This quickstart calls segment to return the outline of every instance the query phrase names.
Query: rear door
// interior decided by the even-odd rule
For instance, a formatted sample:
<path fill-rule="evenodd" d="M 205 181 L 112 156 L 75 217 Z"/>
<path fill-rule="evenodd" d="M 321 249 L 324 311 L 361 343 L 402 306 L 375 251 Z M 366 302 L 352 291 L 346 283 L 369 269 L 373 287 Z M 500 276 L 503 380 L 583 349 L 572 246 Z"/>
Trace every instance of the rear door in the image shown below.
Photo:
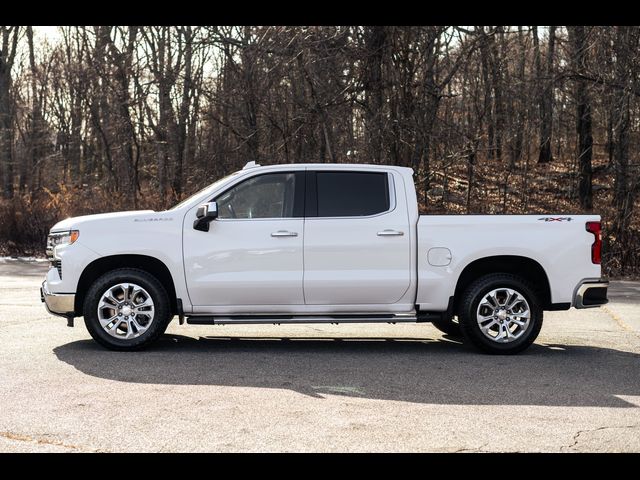
<path fill-rule="evenodd" d="M 319 169 L 307 171 L 304 241 L 304 291 L 305 303 L 309 305 L 354 305 L 393 304 L 400 300 L 410 285 L 410 234 L 404 187 L 400 178 L 394 178 L 393 171 L 372 170 L 336 171 Z"/>

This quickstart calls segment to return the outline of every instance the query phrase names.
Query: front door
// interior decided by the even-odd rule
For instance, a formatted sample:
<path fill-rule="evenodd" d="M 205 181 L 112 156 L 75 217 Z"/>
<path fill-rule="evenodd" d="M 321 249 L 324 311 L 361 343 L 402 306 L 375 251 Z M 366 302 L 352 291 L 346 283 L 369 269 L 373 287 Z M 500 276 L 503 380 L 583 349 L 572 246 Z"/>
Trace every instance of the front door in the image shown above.
<path fill-rule="evenodd" d="M 241 181 L 217 196 L 219 217 L 211 222 L 209 232 L 194 230 L 192 226 L 196 209 L 189 211 L 185 219 L 183 251 L 185 264 L 185 273 L 190 300 L 196 311 L 207 311 L 204 307 L 270 305 L 304 305 L 303 288 L 303 248 L 304 222 L 303 218 L 304 172 L 275 172 L 256 175 Z"/>

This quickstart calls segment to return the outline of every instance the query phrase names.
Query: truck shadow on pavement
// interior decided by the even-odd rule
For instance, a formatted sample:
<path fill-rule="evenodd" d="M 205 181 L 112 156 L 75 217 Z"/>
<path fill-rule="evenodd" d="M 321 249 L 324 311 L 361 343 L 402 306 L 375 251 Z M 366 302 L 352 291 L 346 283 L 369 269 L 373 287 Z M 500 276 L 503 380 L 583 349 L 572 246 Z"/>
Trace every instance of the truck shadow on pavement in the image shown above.
<path fill-rule="evenodd" d="M 152 349 L 134 353 L 110 352 L 89 340 L 73 342 L 54 348 L 57 358 L 90 376 L 124 382 L 179 385 L 202 385 L 286 389 L 321 399 L 326 395 L 333 395 L 434 404 L 585 406 L 610 407 L 639 407 L 617 396 L 640 396 L 640 355 L 612 349 L 584 346 L 535 344 L 522 354 L 514 356 L 493 356 L 480 354 L 450 339 L 380 338 L 311 338 L 263 337 L 257 338 L 212 336 L 196 338 L 177 335 L 165 335 Z"/>

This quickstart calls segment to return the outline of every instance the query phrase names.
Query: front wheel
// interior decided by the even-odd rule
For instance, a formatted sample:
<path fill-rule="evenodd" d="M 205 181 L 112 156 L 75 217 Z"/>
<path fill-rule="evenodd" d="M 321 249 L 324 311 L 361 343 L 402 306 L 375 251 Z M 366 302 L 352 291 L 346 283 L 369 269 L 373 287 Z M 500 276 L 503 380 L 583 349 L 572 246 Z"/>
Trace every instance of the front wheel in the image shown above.
<path fill-rule="evenodd" d="M 120 351 L 138 350 L 148 346 L 164 333 L 172 316 L 168 296 L 164 287 L 154 276 L 142 270 L 129 268 L 122 268 L 105 273 L 92 284 L 85 298 L 83 311 L 86 328 L 95 341 L 107 348 Z"/>
<path fill-rule="evenodd" d="M 466 340 L 484 352 L 495 354 L 515 354 L 529 347 L 536 339 L 542 326 L 543 312 L 538 302 L 534 287 L 521 277 L 503 272 L 484 276 L 473 282 L 466 290 L 461 301 L 459 318 L 462 332 Z"/>

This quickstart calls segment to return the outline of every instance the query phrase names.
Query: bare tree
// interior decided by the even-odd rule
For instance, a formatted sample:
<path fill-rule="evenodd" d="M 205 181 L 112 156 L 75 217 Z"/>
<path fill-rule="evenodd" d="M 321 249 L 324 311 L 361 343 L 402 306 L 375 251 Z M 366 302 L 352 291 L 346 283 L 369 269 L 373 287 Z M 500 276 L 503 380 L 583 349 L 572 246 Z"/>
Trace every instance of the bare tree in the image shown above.
<path fill-rule="evenodd" d="M 18 40 L 21 33 L 21 28 L 16 26 L 12 27 L 4 26 L 0 28 L 1 41 L 0 56 L 0 166 L 3 170 L 3 194 L 5 198 L 9 198 L 13 197 L 14 191 L 14 174 L 12 149 L 13 139 L 13 126 L 12 124 L 14 115 L 11 96 L 12 78 L 11 73 L 16 54 Z"/>
<path fill-rule="evenodd" d="M 627 230 L 631 213 L 633 209 L 633 192 L 630 187 L 629 160 L 631 117 L 631 102 L 632 78 L 630 74 L 632 61 L 632 53 L 637 47 L 637 32 L 631 27 L 622 26 L 616 27 L 613 47 L 615 59 L 614 81 L 617 87 L 614 92 L 613 119 L 614 143 L 613 151 L 615 171 L 614 184 L 614 203 L 616 207 L 617 215 L 615 221 L 615 227 L 619 234 Z"/>
<path fill-rule="evenodd" d="M 364 68 L 365 114 L 365 129 L 367 136 L 367 144 L 370 145 L 371 158 L 374 163 L 381 163 L 382 157 L 383 126 L 384 116 L 383 109 L 384 105 L 383 86 L 383 67 L 387 34 L 385 26 L 374 26 L 365 28 L 365 51 L 367 55 Z"/>
<path fill-rule="evenodd" d="M 577 154 L 579 169 L 579 179 L 578 190 L 581 207 L 590 211 L 593 207 L 592 174 L 592 164 L 593 148 L 591 102 L 589 97 L 587 81 L 583 77 L 588 70 L 587 39 L 588 35 L 584 26 L 569 26 L 568 30 L 571 47 L 572 67 L 577 76 L 575 81 L 576 129 L 578 137 L 577 144 Z"/>
<path fill-rule="evenodd" d="M 554 70 L 555 34 L 556 27 L 552 25 L 549 29 L 547 44 L 547 52 L 545 66 L 543 67 L 541 63 L 541 55 L 537 27 L 533 27 L 534 44 L 535 48 L 537 79 L 539 87 L 540 129 L 540 148 L 539 152 L 538 163 L 546 163 L 553 160 L 552 150 L 551 146 L 552 140 L 553 116 Z"/>

